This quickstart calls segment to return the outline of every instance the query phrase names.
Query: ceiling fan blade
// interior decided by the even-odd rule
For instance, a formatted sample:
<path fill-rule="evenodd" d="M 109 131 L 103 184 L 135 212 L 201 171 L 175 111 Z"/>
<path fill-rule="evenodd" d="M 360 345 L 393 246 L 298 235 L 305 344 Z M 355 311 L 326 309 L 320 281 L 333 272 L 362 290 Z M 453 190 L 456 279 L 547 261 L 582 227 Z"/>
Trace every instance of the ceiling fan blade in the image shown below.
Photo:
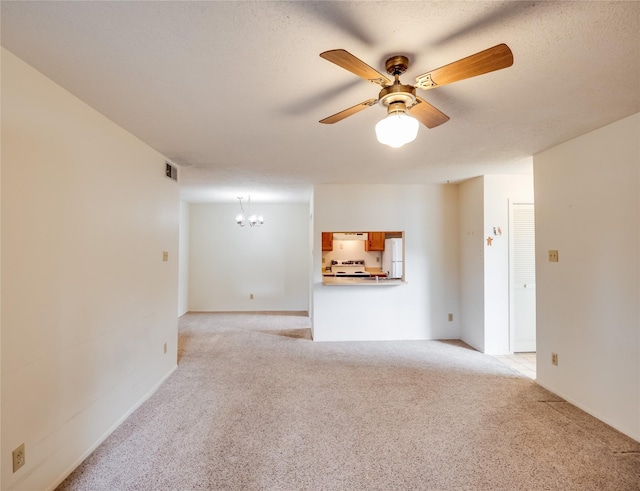
<path fill-rule="evenodd" d="M 320 54 L 321 57 L 347 70 L 364 79 L 382 86 L 388 86 L 393 82 L 361 60 L 345 50 L 341 49 L 334 50 L 326 51 Z"/>
<path fill-rule="evenodd" d="M 462 80 L 508 67 L 513 64 L 513 55 L 509 47 L 505 44 L 501 44 L 493 47 L 444 66 L 421 75 L 416 78 L 417 83 L 416 86 L 423 89 L 428 89 Z"/>
<path fill-rule="evenodd" d="M 321 123 L 328 124 L 332 124 L 341 121 L 347 117 L 352 115 L 377 103 L 377 99 L 370 99 L 360 103 L 351 107 L 319 121 Z"/>
<path fill-rule="evenodd" d="M 448 121 L 450 118 L 439 110 L 425 101 L 425 100 L 419 97 L 416 97 L 416 102 L 408 110 L 409 113 L 427 127 L 431 129 L 436 127 Z"/>

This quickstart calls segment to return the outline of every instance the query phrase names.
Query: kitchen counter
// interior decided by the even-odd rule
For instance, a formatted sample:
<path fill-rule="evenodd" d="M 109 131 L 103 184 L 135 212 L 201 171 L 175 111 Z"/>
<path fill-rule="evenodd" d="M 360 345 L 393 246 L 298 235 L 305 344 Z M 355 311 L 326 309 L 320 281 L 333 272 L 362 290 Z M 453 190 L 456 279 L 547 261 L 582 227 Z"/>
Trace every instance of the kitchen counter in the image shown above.
<path fill-rule="evenodd" d="M 385 277 L 370 276 L 372 277 L 345 277 L 323 276 L 322 284 L 330 286 L 352 286 L 356 285 L 373 286 L 383 286 L 402 285 L 407 283 L 401 279 L 388 279 Z"/>
<path fill-rule="evenodd" d="M 371 268 L 367 267 L 365 268 L 364 268 L 366 272 L 370 273 L 371 277 L 376 277 L 374 276 L 382 277 L 386 277 L 386 273 L 383 272 L 381 268 Z M 329 269 L 323 269 L 323 277 L 333 277 L 336 275 Z"/>

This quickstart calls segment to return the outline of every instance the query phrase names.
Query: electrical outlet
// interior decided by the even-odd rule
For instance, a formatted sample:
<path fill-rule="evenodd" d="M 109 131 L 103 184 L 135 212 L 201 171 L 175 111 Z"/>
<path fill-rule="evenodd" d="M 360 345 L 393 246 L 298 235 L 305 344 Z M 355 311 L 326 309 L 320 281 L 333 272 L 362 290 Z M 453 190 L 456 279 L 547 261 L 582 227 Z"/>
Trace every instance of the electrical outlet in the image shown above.
<path fill-rule="evenodd" d="M 249 297 L 252 301 L 254 299 L 254 295 L 252 292 L 249 296 Z"/>
<path fill-rule="evenodd" d="M 12 452 L 13 462 L 13 471 L 14 473 L 19 469 L 25 464 L 25 447 L 24 442 Z"/>
<path fill-rule="evenodd" d="M 376 256 L 376 262 L 379 263 L 380 261 L 380 257 L 378 256 Z"/>
<path fill-rule="evenodd" d="M 164 352 L 166 355 L 167 351 L 167 344 L 165 341 L 164 346 Z"/>
<path fill-rule="evenodd" d="M 558 250 L 549 250 L 548 253 L 548 261 L 551 262 L 558 262 L 559 260 Z"/>
<path fill-rule="evenodd" d="M 448 321 L 451 322 L 453 321 L 453 313 L 449 313 L 448 316 Z"/>
<path fill-rule="evenodd" d="M 168 255 L 169 255 L 168 251 L 163 251 L 163 257 L 162 255 L 163 262 L 167 262 L 168 260 Z"/>
<path fill-rule="evenodd" d="M 556 353 L 552 353 L 551 355 L 551 359 L 552 365 L 557 366 L 558 366 L 558 356 Z"/>

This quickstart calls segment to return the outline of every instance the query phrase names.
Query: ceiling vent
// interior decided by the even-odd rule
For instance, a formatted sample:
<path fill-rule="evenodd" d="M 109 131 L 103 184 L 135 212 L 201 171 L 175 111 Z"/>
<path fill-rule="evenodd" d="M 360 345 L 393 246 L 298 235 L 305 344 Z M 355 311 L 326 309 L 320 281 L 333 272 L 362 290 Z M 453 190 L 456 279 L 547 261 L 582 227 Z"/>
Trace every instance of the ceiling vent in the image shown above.
<path fill-rule="evenodd" d="M 165 162 L 165 175 L 169 178 L 175 181 L 179 180 L 178 179 L 178 171 L 177 167 L 168 162 Z"/>

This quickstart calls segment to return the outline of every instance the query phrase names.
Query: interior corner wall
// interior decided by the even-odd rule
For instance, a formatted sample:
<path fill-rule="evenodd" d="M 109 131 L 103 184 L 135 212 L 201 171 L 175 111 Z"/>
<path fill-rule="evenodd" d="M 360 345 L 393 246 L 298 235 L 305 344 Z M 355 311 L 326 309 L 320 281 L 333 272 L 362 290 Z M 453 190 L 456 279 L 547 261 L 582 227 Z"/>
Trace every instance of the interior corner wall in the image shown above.
<path fill-rule="evenodd" d="M 314 249 L 314 223 L 315 219 L 314 212 L 314 194 L 312 189 L 309 207 L 309 220 L 308 241 L 307 256 L 308 260 L 307 264 L 308 270 L 308 311 L 311 322 L 311 328 L 312 340 L 313 338 L 313 320 L 314 312 L 313 289 L 313 285 Z"/>
<path fill-rule="evenodd" d="M 1 300 L 2 296 L 2 263 L 1 259 L 2 255 L 2 182 L 2 136 L 0 133 L 0 459 L 4 455 L 2 452 L 2 433 L 1 429 L 2 413 L 2 373 L 1 369 L 2 365 L 2 304 Z M 0 464 L 0 490 L 2 487 L 2 470 Z M 1 57 L 0 59 L 0 87 L 1 85 L 1 73 L 2 75 Z M 1 111 L 2 102 L 0 91 L 0 113 Z M 0 129 L 2 125 L 0 117 Z M 0 51 L 0 57 L 3 55 Z"/>
<path fill-rule="evenodd" d="M 314 189 L 314 205 L 313 300 L 314 304 L 313 327 L 315 341 L 452 339 L 459 337 L 458 203 L 457 185 L 317 185 Z M 405 284 L 396 286 L 330 286 L 322 284 L 322 261 L 321 232 L 346 232 L 391 231 L 405 231 Z M 454 322 L 448 322 L 448 313 L 454 313 Z"/>
<path fill-rule="evenodd" d="M 181 316 L 188 311 L 189 300 L 189 245 L 190 225 L 189 221 L 190 209 L 190 204 L 180 200 L 179 236 L 178 281 L 178 316 Z"/>
<path fill-rule="evenodd" d="M 2 51 L 1 85 L 2 149 L 1 232 L 2 236 L 1 361 L 2 391 L 2 490 L 50 489 L 59 482 L 172 372 L 176 365 L 177 342 L 177 281 L 179 185 L 164 176 L 164 157 L 4 49 Z M 24 442 L 27 464 L 13 474 L 11 452 Z M 169 261 L 163 262 L 163 250 L 168 252 Z M 163 353 L 164 343 L 168 343 L 168 354 Z"/>
<path fill-rule="evenodd" d="M 495 355 L 510 353 L 510 269 L 509 244 L 511 231 L 509 225 L 509 209 L 511 203 L 534 203 L 533 175 L 486 175 L 483 180 L 484 188 L 483 204 L 484 226 L 483 234 L 484 264 L 484 353 Z M 487 237 L 492 237 L 491 245 L 488 245 Z M 502 234 L 494 232 L 494 228 L 501 230 Z"/>
<path fill-rule="evenodd" d="M 537 379 L 540 384 L 640 442 L 640 200 L 640 114 L 636 114 L 535 155 L 534 162 L 537 269 L 537 326 L 538 348 Z M 546 256 L 548 249 L 559 250 L 558 263 L 548 263 Z M 550 365 L 551 352 L 558 353 L 558 366 Z"/>
<path fill-rule="evenodd" d="M 308 253 L 309 249 L 309 205 L 304 203 L 265 204 L 251 203 L 251 211 L 265 215 L 265 224 L 259 227 L 237 226 L 235 216 L 241 211 L 237 202 L 232 204 L 194 203 L 190 205 L 189 311 L 309 311 Z"/>
<path fill-rule="evenodd" d="M 509 352 L 510 292 L 509 267 L 509 203 L 534 203 L 533 180 L 532 175 L 487 175 L 467 180 L 459 184 L 459 194 L 461 305 L 461 339 L 481 352 L 489 354 L 504 354 Z M 501 234 L 494 234 L 494 227 L 501 230 Z M 491 246 L 486 240 L 491 237 Z"/>
<path fill-rule="evenodd" d="M 459 191 L 459 237 L 460 259 L 460 322 L 461 326 L 460 339 L 483 353 L 485 349 L 485 308 L 484 291 L 484 180 L 483 176 L 463 181 L 458 185 Z"/>

